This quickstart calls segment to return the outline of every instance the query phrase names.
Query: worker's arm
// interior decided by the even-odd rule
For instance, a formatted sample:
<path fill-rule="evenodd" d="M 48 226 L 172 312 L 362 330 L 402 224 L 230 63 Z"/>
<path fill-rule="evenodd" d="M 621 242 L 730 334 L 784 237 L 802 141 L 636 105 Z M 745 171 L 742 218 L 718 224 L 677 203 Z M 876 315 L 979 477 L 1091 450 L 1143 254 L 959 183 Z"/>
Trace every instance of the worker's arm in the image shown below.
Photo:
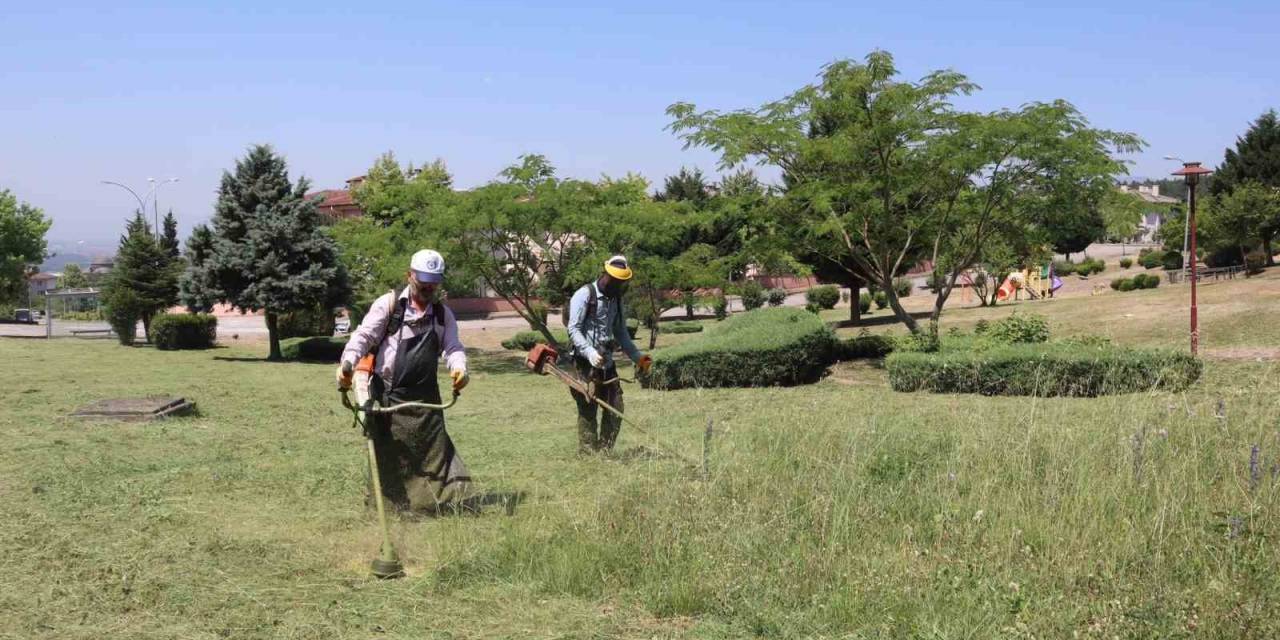
<path fill-rule="evenodd" d="M 350 364 L 353 368 L 359 359 L 365 355 L 382 337 L 389 319 L 394 295 L 390 293 L 383 295 L 373 303 L 357 328 L 352 333 L 343 351 L 340 362 L 344 364 Z"/>
<path fill-rule="evenodd" d="M 458 372 L 467 373 L 467 359 L 463 345 L 460 340 L 456 317 L 450 307 L 444 306 L 445 324 L 442 339 L 442 350 L 448 368 L 451 373 Z"/>
<path fill-rule="evenodd" d="M 621 301 L 618 302 L 617 309 L 617 313 L 614 319 L 614 325 L 613 334 L 626 355 L 636 364 L 640 361 L 642 354 L 634 343 L 627 328 Z"/>
<path fill-rule="evenodd" d="M 585 318 L 587 303 L 590 295 L 587 287 L 581 287 L 573 296 L 570 301 L 569 323 L 567 328 L 570 339 L 577 353 L 594 362 L 599 357 L 594 346 L 590 341 L 585 331 Z"/>

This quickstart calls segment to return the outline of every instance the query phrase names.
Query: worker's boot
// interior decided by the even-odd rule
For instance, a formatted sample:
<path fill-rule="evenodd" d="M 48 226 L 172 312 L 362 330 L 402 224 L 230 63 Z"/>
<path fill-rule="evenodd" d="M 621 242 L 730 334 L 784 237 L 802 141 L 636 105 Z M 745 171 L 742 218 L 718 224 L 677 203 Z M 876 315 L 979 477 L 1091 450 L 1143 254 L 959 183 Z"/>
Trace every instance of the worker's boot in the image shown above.
<path fill-rule="evenodd" d="M 599 446 L 599 441 L 596 424 L 594 419 L 579 415 L 577 423 L 579 440 L 579 454 L 590 454 L 595 452 Z"/>

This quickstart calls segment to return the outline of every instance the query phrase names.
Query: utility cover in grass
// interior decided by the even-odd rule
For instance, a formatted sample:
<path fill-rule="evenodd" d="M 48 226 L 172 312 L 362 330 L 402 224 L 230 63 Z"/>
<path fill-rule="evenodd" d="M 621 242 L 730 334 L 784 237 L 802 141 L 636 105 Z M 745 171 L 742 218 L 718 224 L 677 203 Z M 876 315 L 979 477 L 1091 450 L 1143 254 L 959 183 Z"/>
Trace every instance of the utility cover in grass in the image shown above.
<path fill-rule="evenodd" d="M 831 360 L 836 341 L 833 333 L 815 314 L 794 308 L 769 308 L 743 313 L 711 326 L 700 337 L 655 352 L 651 374 L 643 380 L 645 386 L 658 389 L 721 387 L 754 387 L 792 385 L 815 382 L 823 377 Z"/>
<path fill-rule="evenodd" d="M 83 406 L 72 413 L 72 417 L 91 420 L 145 421 L 165 418 L 190 413 L 194 408 L 194 404 L 181 397 L 165 396 L 148 396 L 142 397 L 98 400 Z"/>

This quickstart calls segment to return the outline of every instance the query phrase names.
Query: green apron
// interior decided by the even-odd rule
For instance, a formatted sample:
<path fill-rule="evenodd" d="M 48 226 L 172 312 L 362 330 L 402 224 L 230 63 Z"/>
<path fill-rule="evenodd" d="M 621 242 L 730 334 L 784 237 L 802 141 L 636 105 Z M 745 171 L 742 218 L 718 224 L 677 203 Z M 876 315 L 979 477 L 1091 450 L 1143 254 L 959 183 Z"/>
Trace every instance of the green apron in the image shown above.
<path fill-rule="evenodd" d="M 469 496 L 470 476 L 446 429 L 442 410 L 407 408 L 391 414 L 376 414 L 373 437 L 383 495 L 390 504 L 399 509 L 420 512 L 435 512 L 441 507 L 457 503 Z M 390 387 L 379 376 L 373 379 L 370 392 L 384 406 L 407 402 L 442 403 L 436 375 L 441 348 L 437 331 L 429 330 L 400 340 Z M 422 321 L 431 322 L 431 317 L 424 317 Z"/>

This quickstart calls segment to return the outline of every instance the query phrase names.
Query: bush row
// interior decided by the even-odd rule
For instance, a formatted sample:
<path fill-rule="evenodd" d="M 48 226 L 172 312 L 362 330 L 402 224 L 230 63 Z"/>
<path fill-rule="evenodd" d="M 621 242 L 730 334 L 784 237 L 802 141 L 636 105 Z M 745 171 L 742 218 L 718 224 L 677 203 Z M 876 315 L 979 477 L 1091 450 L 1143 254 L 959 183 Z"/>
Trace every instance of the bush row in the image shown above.
<path fill-rule="evenodd" d="M 297 337 L 281 340 L 281 356 L 287 360 L 296 360 L 337 363 L 340 359 L 348 338 L 332 336 L 314 336 L 310 337 Z"/>
<path fill-rule="evenodd" d="M 867 334 L 839 340 L 833 351 L 833 360 L 839 362 L 858 359 L 879 359 L 884 357 L 895 350 L 896 340 L 890 336 Z"/>
<path fill-rule="evenodd" d="M 1106 265 L 1102 259 L 1087 258 L 1081 262 L 1075 263 L 1063 260 L 1053 262 L 1054 272 L 1058 277 L 1074 274 L 1082 276 L 1087 276 L 1105 271 Z"/>
<path fill-rule="evenodd" d="M 521 351 L 527 351 L 533 348 L 537 344 L 543 344 L 547 343 L 546 337 L 540 332 L 529 330 L 525 330 L 518 333 L 506 340 L 502 341 L 501 345 L 507 349 Z M 563 346 L 570 344 L 567 332 L 563 330 L 554 330 L 553 328 L 552 333 L 558 343 Z"/>
<path fill-rule="evenodd" d="M 1141 289 L 1153 289 L 1158 287 L 1160 283 L 1160 277 L 1155 275 L 1147 274 L 1139 274 L 1131 278 L 1121 278 L 1113 279 L 1110 284 L 1111 288 L 1118 291 L 1125 292 Z"/>
<path fill-rule="evenodd" d="M 735 316 L 709 329 L 702 338 L 655 351 L 652 371 L 643 381 L 646 387 L 665 389 L 708 387 L 754 387 L 798 384 L 816 381 L 823 376 L 832 357 L 836 342 L 835 336 L 817 316 L 799 309 L 775 308 L 757 310 Z"/>
<path fill-rule="evenodd" d="M 157 349 L 165 350 L 206 349 L 211 348 L 216 344 L 217 317 L 206 314 L 159 314 L 151 322 L 150 329 L 151 339 Z"/>
<path fill-rule="evenodd" d="M 986 350 L 945 351 L 940 353 L 894 352 L 885 359 L 891 389 L 907 392 L 923 390 L 939 393 L 975 393 L 985 395 L 1065 396 L 1085 397 L 1162 389 L 1176 391 L 1185 389 L 1199 379 L 1203 363 L 1189 354 L 1161 351 L 1121 349 L 1112 347 L 1084 348 L 1076 344 L 1031 345 L 1017 344 Z"/>

